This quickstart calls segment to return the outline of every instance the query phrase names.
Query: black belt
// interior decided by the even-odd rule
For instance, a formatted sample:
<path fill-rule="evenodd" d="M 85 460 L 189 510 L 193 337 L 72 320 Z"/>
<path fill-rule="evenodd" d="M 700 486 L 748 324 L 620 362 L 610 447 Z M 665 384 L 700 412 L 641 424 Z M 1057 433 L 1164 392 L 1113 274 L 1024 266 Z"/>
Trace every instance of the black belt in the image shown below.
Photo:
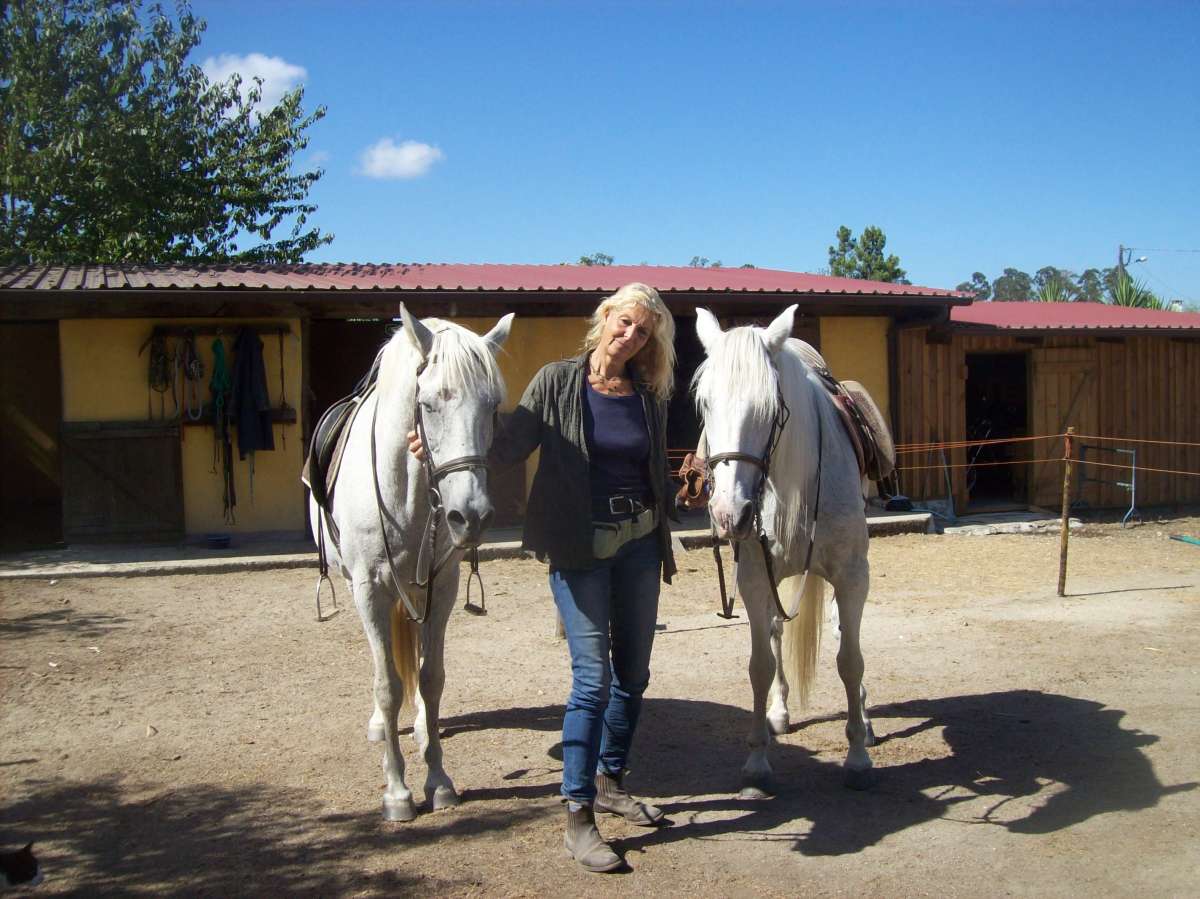
<path fill-rule="evenodd" d="M 593 513 L 600 515 L 627 516 L 637 516 L 652 506 L 645 497 L 628 495 L 614 495 L 607 497 L 593 497 Z"/>

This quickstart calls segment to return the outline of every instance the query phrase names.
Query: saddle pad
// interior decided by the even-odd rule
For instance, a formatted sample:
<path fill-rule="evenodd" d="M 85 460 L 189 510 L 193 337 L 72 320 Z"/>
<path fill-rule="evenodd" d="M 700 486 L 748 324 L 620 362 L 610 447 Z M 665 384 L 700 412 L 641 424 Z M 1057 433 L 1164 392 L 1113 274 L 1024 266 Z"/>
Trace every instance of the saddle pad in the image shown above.
<path fill-rule="evenodd" d="M 314 500 L 320 508 L 329 511 L 336 481 L 350 428 L 364 400 L 370 395 L 374 388 L 373 384 L 361 395 L 346 398 L 334 404 L 323 414 L 316 427 L 302 473 L 301 479 L 309 488 Z"/>
<path fill-rule="evenodd" d="M 874 481 L 883 480 L 891 476 L 895 468 L 895 448 L 890 432 L 878 408 L 867 390 L 859 382 L 849 380 L 841 382 L 844 397 L 850 400 L 848 404 L 839 403 L 839 409 L 845 409 L 854 421 L 863 445 L 864 457 L 863 471 Z"/>

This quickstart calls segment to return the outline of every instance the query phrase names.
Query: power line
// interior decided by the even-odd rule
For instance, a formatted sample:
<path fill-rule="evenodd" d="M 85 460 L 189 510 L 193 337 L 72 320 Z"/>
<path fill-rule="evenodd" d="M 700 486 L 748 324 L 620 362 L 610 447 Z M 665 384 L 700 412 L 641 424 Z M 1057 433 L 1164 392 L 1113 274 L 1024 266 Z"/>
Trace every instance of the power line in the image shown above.
<path fill-rule="evenodd" d="M 1143 252 L 1157 252 L 1162 253 L 1166 252 L 1181 253 L 1200 253 L 1200 249 L 1180 249 L 1158 248 L 1134 247 L 1125 247 L 1126 250 L 1135 250 Z"/>

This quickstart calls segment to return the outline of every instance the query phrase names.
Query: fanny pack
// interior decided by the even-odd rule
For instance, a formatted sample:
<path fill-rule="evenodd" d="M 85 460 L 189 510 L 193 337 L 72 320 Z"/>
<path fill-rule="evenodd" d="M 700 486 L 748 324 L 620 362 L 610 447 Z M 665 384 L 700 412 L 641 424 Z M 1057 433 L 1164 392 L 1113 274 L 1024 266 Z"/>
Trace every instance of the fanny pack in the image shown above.
<path fill-rule="evenodd" d="M 593 521 L 593 555 L 596 560 L 611 559 L 625 543 L 642 537 L 652 532 L 657 524 L 656 508 L 647 508 L 635 516 L 616 522 Z"/>

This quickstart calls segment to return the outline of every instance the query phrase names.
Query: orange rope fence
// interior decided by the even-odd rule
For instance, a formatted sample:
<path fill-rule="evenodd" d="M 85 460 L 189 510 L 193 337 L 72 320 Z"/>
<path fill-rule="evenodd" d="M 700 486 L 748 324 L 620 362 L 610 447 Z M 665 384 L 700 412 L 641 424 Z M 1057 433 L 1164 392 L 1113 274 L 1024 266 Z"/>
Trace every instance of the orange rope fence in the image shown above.
<path fill-rule="evenodd" d="M 1053 434 L 1028 437 L 1004 438 L 996 438 L 992 439 L 936 442 L 922 443 L 896 444 L 895 450 L 898 455 L 944 449 L 965 448 L 1017 442 L 1027 442 L 1041 440 L 1055 440 L 1063 438 L 1065 434 Z"/>
<path fill-rule="evenodd" d="M 1074 439 L 1083 440 L 1092 440 L 1127 443 L 1150 444 L 1156 444 L 1168 446 L 1196 447 L 1200 447 L 1200 443 L 1189 442 L 1154 440 L 1119 437 L 1107 437 L 1084 435 L 1076 434 Z"/>
<path fill-rule="evenodd" d="M 1137 470 L 1138 474 L 1150 472 L 1200 477 L 1200 472 L 1196 472 L 1179 470 L 1154 468 L 1138 465 Z M 1126 464 L 1098 462 L 1089 459 L 1084 463 L 1088 466 L 1093 466 L 1115 468 L 1128 470 L 1131 466 Z M 1062 461 L 1061 459 L 1051 461 Z"/>
<path fill-rule="evenodd" d="M 989 462 L 982 462 L 908 466 L 897 466 L 896 471 L 907 471 L 929 469 L 939 470 L 953 468 L 987 467 L 1009 465 L 1052 463 L 1059 463 L 1063 461 L 1063 456 L 1025 460 Z M 1139 467 L 1139 471 L 1147 470 Z"/>

